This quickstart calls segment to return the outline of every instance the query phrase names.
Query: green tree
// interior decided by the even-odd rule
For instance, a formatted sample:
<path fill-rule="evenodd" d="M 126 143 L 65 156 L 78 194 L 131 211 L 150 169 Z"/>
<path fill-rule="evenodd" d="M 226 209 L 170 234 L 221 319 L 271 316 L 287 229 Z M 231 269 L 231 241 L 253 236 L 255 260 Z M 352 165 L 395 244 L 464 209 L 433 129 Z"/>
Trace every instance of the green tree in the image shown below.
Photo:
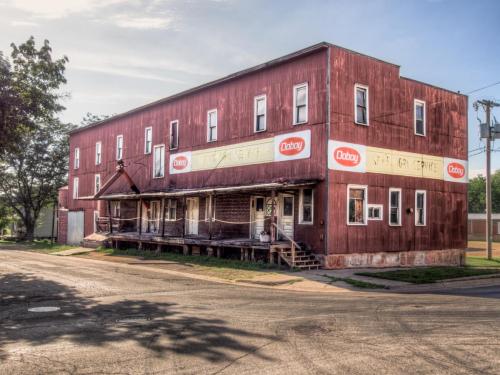
<path fill-rule="evenodd" d="M 471 179 L 470 178 L 468 189 L 468 204 L 470 213 L 485 213 L 486 207 L 486 179 L 484 176 L 480 175 Z M 500 213 L 500 170 L 496 170 L 492 175 L 492 211 L 496 213 Z"/>
<path fill-rule="evenodd" d="M 53 61 L 51 48 L 47 39 L 38 50 L 32 36 L 28 41 L 18 46 L 12 43 L 11 63 L 4 65 L 4 70 L 13 102 L 17 101 L 18 109 L 11 107 L 10 103 L 3 103 L 6 128 L 15 129 L 4 142 L 7 146 L 0 155 L 0 199 L 18 215 L 24 226 L 26 239 L 32 241 L 36 222 L 41 209 L 46 205 L 56 200 L 58 188 L 66 183 L 68 156 L 68 138 L 67 133 L 71 126 L 60 122 L 56 115 L 65 108 L 59 103 L 62 96 L 61 87 L 66 81 L 64 74 L 67 57 Z"/>

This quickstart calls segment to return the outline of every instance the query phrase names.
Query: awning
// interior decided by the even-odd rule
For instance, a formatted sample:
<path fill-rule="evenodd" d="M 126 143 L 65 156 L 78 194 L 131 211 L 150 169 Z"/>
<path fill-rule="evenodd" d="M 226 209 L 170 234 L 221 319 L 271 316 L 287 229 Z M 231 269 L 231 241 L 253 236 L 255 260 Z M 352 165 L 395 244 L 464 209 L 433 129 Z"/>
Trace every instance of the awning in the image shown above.
<path fill-rule="evenodd" d="M 103 195 L 98 199 L 105 200 L 115 200 L 132 199 L 136 200 L 140 198 L 153 198 L 172 197 L 205 194 L 210 194 L 229 193 L 261 190 L 269 190 L 269 191 L 277 189 L 296 188 L 306 186 L 316 185 L 320 180 L 306 180 L 308 181 L 286 182 L 278 182 L 257 184 L 236 186 L 193 189 L 175 189 L 167 191 L 149 192 L 144 192 L 140 194 L 134 194 L 130 193 L 126 194 L 115 194 Z"/>

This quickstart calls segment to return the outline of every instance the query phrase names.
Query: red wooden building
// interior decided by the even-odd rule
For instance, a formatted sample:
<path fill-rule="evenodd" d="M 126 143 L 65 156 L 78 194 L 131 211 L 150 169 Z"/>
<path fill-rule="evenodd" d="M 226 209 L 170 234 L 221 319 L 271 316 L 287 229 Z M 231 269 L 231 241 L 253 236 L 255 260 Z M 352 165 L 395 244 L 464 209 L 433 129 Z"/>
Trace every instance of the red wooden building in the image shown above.
<path fill-rule="evenodd" d="M 467 96 L 400 76 L 399 66 L 326 43 L 316 45 L 73 131 L 70 138 L 69 197 L 61 228 L 67 228 L 67 235 L 75 241 L 99 231 L 116 245 L 134 244 L 142 247 L 181 248 L 186 252 L 213 254 L 285 261 L 296 266 L 313 267 L 319 262 L 327 268 L 342 267 L 453 264 L 462 263 L 467 234 Z"/>

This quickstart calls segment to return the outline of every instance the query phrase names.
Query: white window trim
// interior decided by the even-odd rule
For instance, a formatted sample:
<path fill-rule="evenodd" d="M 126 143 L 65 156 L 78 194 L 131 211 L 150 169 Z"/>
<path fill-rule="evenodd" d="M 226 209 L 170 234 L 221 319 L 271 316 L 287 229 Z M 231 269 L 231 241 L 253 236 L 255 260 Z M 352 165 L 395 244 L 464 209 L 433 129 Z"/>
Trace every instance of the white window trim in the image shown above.
<path fill-rule="evenodd" d="M 312 193 L 311 199 L 311 221 L 304 221 L 303 218 L 303 191 L 307 188 L 302 188 L 301 190 L 300 188 L 299 203 L 299 224 L 309 225 L 313 225 L 314 219 L 314 190 L 313 188 L 309 188 L 307 189 L 311 189 Z"/>
<path fill-rule="evenodd" d="M 389 193 L 388 200 L 389 198 L 388 205 L 388 222 L 389 226 L 402 226 L 402 206 L 401 208 L 402 202 L 402 189 L 400 188 L 389 188 Z M 391 223 L 391 208 L 392 210 L 391 201 L 391 192 L 394 192 L 392 191 L 399 192 L 398 207 L 398 222 L 397 224 Z"/>
<path fill-rule="evenodd" d="M 101 183 L 100 174 L 95 174 L 94 177 L 94 195 L 95 193 L 96 195 L 101 188 Z M 97 180 L 99 180 L 99 190 L 97 188 Z"/>
<path fill-rule="evenodd" d="M 267 98 L 266 94 L 265 94 L 254 97 L 254 132 L 256 133 L 263 132 L 267 130 Z M 257 102 L 263 99 L 264 101 L 264 110 L 265 108 L 264 115 L 264 129 L 260 130 L 257 130 Z"/>
<path fill-rule="evenodd" d="M 159 145 L 154 145 L 152 149 L 153 157 L 153 179 L 165 178 L 165 144 L 157 144 Z M 162 176 L 155 176 L 156 153 L 155 150 L 161 147 L 163 147 L 164 152 L 163 153 Z"/>
<path fill-rule="evenodd" d="M 426 222 L 427 216 L 427 197 L 426 190 L 416 190 L 415 193 L 415 226 L 426 226 L 427 220 Z M 417 195 L 421 193 L 425 194 L 424 195 L 424 216 L 423 214 L 424 223 L 422 224 L 418 224 L 418 220 L 417 201 Z"/>
<path fill-rule="evenodd" d="M 123 159 L 124 150 L 124 146 L 123 135 L 118 135 L 116 138 L 116 148 L 115 152 L 116 160 L 118 160 Z M 119 139 L 121 139 L 121 158 L 119 158 L 118 151 Z"/>
<path fill-rule="evenodd" d="M 415 135 L 425 137 L 426 135 L 426 102 L 418 99 L 414 99 L 414 133 Z M 423 134 L 421 134 L 417 133 L 417 124 L 416 111 L 417 105 L 423 105 Z"/>
<path fill-rule="evenodd" d="M 218 113 L 217 109 L 212 109 L 207 111 L 207 142 L 213 142 L 217 141 L 218 135 Z M 215 137 L 214 139 L 210 139 L 210 132 L 209 121 L 210 115 L 211 113 L 215 113 L 216 122 L 215 129 Z"/>
<path fill-rule="evenodd" d="M 152 127 L 146 127 L 144 131 L 144 154 L 151 154 L 153 150 L 153 136 Z M 151 136 L 150 144 L 151 142 L 151 148 L 148 152 L 147 147 L 147 135 L 149 129 Z"/>
<path fill-rule="evenodd" d="M 368 220 L 379 221 L 383 221 L 383 205 L 381 204 L 368 204 L 367 207 L 367 211 L 370 209 L 371 208 L 378 208 L 380 212 L 380 217 L 375 218 L 371 218 L 370 219 L 368 211 L 367 214 L 367 216 Z"/>
<path fill-rule="evenodd" d="M 170 126 L 169 131 L 170 129 L 169 136 L 169 148 L 170 150 L 174 150 L 178 149 L 179 145 L 179 120 L 174 120 L 170 122 Z M 171 147 L 172 141 L 171 143 L 172 133 L 172 125 L 175 123 L 177 123 L 176 143 L 177 146 L 175 147 Z"/>
<path fill-rule="evenodd" d="M 370 121 L 369 110 L 369 88 L 368 86 L 356 83 L 354 86 L 354 122 L 359 125 L 368 126 L 369 126 Z M 357 116 L 357 90 L 358 88 L 366 90 L 366 123 L 360 122 L 358 121 Z"/>
<path fill-rule="evenodd" d="M 177 217 L 177 200 L 175 199 L 168 199 L 167 198 L 166 203 L 165 211 L 167 218 L 165 218 L 165 221 L 170 221 L 168 222 L 176 221 Z M 173 217 L 175 218 L 170 217 L 170 208 L 175 206 L 175 209 L 176 217 Z"/>
<path fill-rule="evenodd" d="M 308 82 L 303 82 L 305 83 L 298 84 L 293 86 L 293 125 L 307 124 L 308 120 L 308 107 L 309 109 L 308 100 Z M 306 110 L 305 121 L 301 122 L 297 121 L 296 100 L 296 92 L 299 88 L 303 88 L 301 87 L 305 87 L 306 91 Z"/>
<path fill-rule="evenodd" d="M 80 151 L 79 147 L 75 147 L 74 152 L 74 169 L 79 169 L 80 163 Z"/>
<path fill-rule="evenodd" d="M 78 199 L 79 195 L 79 179 L 78 177 L 74 177 L 73 180 L 73 199 Z"/>
<path fill-rule="evenodd" d="M 368 221 L 367 219 L 368 213 L 367 207 L 368 195 L 368 186 L 366 185 L 360 185 L 348 184 L 347 187 L 347 200 L 346 209 L 347 207 L 346 217 L 347 225 L 352 226 L 366 226 Z M 365 191 L 364 195 L 363 214 L 363 218 L 364 222 L 362 223 L 351 223 L 349 220 L 349 203 L 350 199 L 349 194 L 350 189 L 362 189 Z"/>
<path fill-rule="evenodd" d="M 95 149 L 95 165 L 100 165 L 102 162 L 102 142 L 100 141 L 98 142 L 96 142 Z M 99 149 L 99 153 L 98 151 Z M 98 156 L 99 154 L 99 158 Z"/>

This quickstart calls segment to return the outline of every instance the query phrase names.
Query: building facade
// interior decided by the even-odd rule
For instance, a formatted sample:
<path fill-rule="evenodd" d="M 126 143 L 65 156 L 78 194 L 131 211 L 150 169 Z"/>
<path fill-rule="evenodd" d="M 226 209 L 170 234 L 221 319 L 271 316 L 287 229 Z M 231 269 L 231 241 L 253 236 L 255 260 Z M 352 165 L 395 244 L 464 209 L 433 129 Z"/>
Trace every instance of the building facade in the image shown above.
<path fill-rule="evenodd" d="M 73 131 L 70 137 L 70 165 L 67 216 L 78 211 L 83 237 L 101 231 L 116 241 L 189 247 L 195 253 L 239 249 L 245 258 L 252 251 L 283 251 L 283 260 L 299 249 L 298 265 L 314 258 L 327 268 L 438 264 L 460 264 L 467 241 L 467 96 L 399 76 L 399 66 L 326 43 L 321 43 L 297 52 Z"/>
<path fill-rule="evenodd" d="M 486 213 L 468 213 L 468 239 L 471 240 L 486 241 Z M 492 213 L 492 237 L 493 241 L 500 241 L 500 213 Z"/>

